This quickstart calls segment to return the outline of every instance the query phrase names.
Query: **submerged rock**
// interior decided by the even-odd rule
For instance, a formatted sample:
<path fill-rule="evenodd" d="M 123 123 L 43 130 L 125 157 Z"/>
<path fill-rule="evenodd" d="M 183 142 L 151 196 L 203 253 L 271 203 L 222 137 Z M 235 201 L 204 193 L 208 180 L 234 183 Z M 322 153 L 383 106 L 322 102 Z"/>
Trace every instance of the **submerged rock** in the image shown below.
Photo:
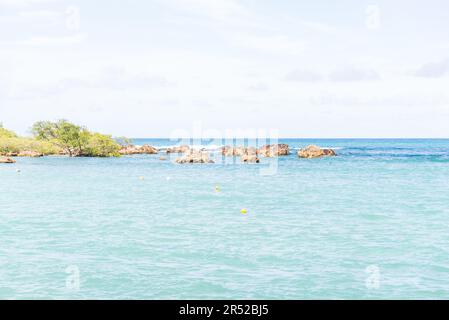
<path fill-rule="evenodd" d="M 245 163 L 259 163 L 260 161 L 256 154 L 246 154 L 241 156 L 241 161 Z"/>
<path fill-rule="evenodd" d="M 157 154 L 159 150 L 152 146 L 146 144 L 142 146 L 137 146 L 131 145 L 124 147 L 118 151 L 120 154 L 125 155 L 145 154 Z"/>
<path fill-rule="evenodd" d="M 301 158 L 316 158 L 326 156 L 336 156 L 336 154 L 334 150 L 330 149 L 323 149 L 315 145 L 310 145 L 298 151 L 297 155 Z"/>
<path fill-rule="evenodd" d="M 0 163 L 15 163 L 16 161 L 8 157 L 0 157 Z"/>
<path fill-rule="evenodd" d="M 191 151 L 187 153 L 181 157 L 175 160 L 175 162 L 180 164 L 193 163 L 214 163 L 214 161 L 210 159 L 209 158 L 209 153 L 204 151 L 200 151 L 190 150 Z"/>
<path fill-rule="evenodd" d="M 286 144 L 274 144 L 270 145 L 265 145 L 261 147 L 258 151 L 258 153 L 266 157 L 273 157 L 289 155 L 289 146 Z"/>

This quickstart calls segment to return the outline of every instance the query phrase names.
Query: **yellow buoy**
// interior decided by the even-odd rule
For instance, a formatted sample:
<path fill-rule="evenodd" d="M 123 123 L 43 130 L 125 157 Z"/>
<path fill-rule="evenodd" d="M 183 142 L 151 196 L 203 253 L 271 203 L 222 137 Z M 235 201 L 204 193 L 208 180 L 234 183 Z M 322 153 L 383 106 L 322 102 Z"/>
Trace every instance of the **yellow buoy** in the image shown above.
<path fill-rule="evenodd" d="M 240 210 L 241 214 L 247 214 L 247 209 L 244 208 Z"/>
<path fill-rule="evenodd" d="M 215 192 L 220 192 L 221 190 L 219 186 L 217 186 L 219 185 L 215 186 Z"/>
<path fill-rule="evenodd" d="M 139 177 L 140 180 L 144 180 L 145 178 L 142 176 Z"/>

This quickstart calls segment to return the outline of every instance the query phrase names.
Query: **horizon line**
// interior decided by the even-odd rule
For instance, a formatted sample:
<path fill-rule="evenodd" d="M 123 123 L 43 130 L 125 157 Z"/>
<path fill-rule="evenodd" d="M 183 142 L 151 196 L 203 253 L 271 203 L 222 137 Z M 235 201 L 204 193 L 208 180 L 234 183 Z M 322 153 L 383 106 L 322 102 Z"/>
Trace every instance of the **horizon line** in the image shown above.
<path fill-rule="evenodd" d="M 244 139 L 251 139 L 255 140 L 257 139 L 274 140 L 278 139 L 312 140 L 359 140 L 449 140 L 449 137 L 382 137 L 354 137 L 334 138 L 326 137 L 322 138 L 314 137 L 280 137 L 276 138 L 264 137 L 230 137 L 232 138 L 226 137 L 179 137 L 175 138 L 165 137 L 134 137 L 128 138 L 129 139 L 155 139 L 174 140 L 185 139 L 206 140 L 223 139 L 221 140 Z M 113 136 L 114 139 L 123 137 L 121 136 Z"/>

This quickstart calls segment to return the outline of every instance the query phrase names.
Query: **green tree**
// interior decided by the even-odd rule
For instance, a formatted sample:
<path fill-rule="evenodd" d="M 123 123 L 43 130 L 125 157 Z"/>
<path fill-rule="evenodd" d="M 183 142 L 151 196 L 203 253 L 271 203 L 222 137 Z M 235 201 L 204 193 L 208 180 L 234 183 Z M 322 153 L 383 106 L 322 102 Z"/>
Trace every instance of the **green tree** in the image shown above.
<path fill-rule="evenodd" d="M 0 123 L 0 138 L 15 138 L 18 136 L 12 131 L 8 130 L 4 128 L 2 123 Z"/>
<path fill-rule="evenodd" d="M 92 133 L 89 138 L 87 147 L 85 151 L 91 156 L 101 157 L 105 157 L 120 156 L 119 151 L 121 147 L 120 145 L 116 143 L 114 139 L 110 136 L 97 133 Z"/>
<path fill-rule="evenodd" d="M 42 140 L 50 142 L 63 150 L 67 154 L 70 156 L 113 156 L 118 155 L 118 151 L 121 147 L 109 136 L 90 132 L 84 127 L 73 124 L 65 120 L 60 120 L 56 122 L 41 121 L 34 124 L 31 131 L 37 140 Z"/>
<path fill-rule="evenodd" d="M 65 120 L 60 120 L 56 122 L 43 121 L 35 123 L 32 128 L 32 132 L 36 139 L 40 140 L 49 141 L 62 149 L 70 156 L 79 156 L 83 155 L 83 150 L 87 145 L 89 138 L 89 133 L 86 128 L 73 124 Z"/>

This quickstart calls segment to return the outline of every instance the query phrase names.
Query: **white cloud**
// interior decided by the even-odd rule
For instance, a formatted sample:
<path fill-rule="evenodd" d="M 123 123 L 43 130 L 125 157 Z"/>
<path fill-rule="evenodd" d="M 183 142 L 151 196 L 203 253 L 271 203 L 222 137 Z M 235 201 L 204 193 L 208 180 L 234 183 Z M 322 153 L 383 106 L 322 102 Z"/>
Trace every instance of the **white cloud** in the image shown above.
<path fill-rule="evenodd" d="M 272 53 L 278 53 L 282 54 L 293 55 L 301 53 L 304 51 L 304 45 L 301 41 L 295 40 L 288 36 L 287 35 L 261 36 L 246 34 L 248 35 L 237 35 L 234 39 L 234 43 L 240 46 L 246 47 L 267 52 Z"/>
<path fill-rule="evenodd" d="M 449 59 L 445 59 L 445 60 L 425 64 L 418 69 L 415 73 L 416 76 L 422 77 L 433 78 L 437 78 L 442 77 L 448 74 L 449 74 Z"/>
<path fill-rule="evenodd" d="M 6 42 L 0 42 L 0 45 L 7 46 L 34 46 L 57 45 L 72 45 L 81 43 L 87 39 L 87 35 L 79 33 L 74 35 L 64 36 L 36 36 L 25 40 L 21 40 Z"/>
<path fill-rule="evenodd" d="M 58 2 L 60 0 L 0 0 L 0 7 L 21 7 L 33 5 L 48 3 L 54 2 Z"/>
<path fill-rule="evenodd" d="M 284 78 L 284 80 L 288 81 L 299 82 L 315 82 L 320 81 L 324 79 L 322 75 L 319 73 L 311 70 L 305 69 L 295 69 L 287 74 Z"/>
<path fill-rule="evenodd" d="M 33 11 L 20 11 L 13 14 L 5 15 L 0 15 L 0 23 L 26 23 L 33 27 L 38 24 L 52 24 L 65 21 L 64 12 L 55 11 L 47 10 L 37 10 Z"/>
<path fill-rule="evenodd" d="M 18 16 L 25 18 L 41 18 L 45 19 L 52 18 L 57 18 L 63 16 L 63 12 L 58 11 L 44 10 L 36 10 L 34 11 L 22 11 L 18 13 Z"/>
<path fill-rule="evenodd" d="M 257 83 L 256 83 L 248 87 L 249 90 L 252 91 L 262 92 L 267 91 L 269 90 L 269 86 L 265 83 L 261 82 Z"/>
<path fill-rule="evenodd" d="M 241 14 L 245 12 L 244 7 L 234 0 L 164 0 L 162 2 L 171 6 L 177 9 L 181 9 L 189 12 L 207 16 L 211 18 L 218 19 L 222 19 L 231 15 L 237 14 Z"/>
<path fill-rule="evenodd" d="M 300 24 L 312 30 L 313 30 L 327 34 L 334 35 L 336 32 L 337 34 L 337 29 L 335 27 L 328 25 L 327 24 L 313 21 L 300 21 Z"/>
<path fill-rule="evenodd" d="M 44 98 L 51 96 L 68 94 L 74 91 L 82 91 L 87 95 L 91 94 L 91 89 L 96 90 L 100 89 L 105 90 L 121 91 L 123 90 L 136 92 L 147 91 L 154 89 L 169 88 L 173 88 L 176 84 L 165 77 L 155 73 L 141 72 L 131 72 L 123 68 L 111 66 L 88 74 L 67 76 L 56 81 L 58 76 L 54 74 L 45 81 L 26 81 L 22 80 L 16 87 L 11 97 L 12 98 L 21 100 L 25 99 Z M 1 73 L 0 80 L 2 80 Z"/>
<path fill-rule="evenodd" d="M 334 71 L 328 76 L 331 81 L 340 82 L 363 81 L 380 80 L 380 75 L 376 71 L 369 69 L 365 69 L 359 68 L 352 66 L 341 68 Z"/>

